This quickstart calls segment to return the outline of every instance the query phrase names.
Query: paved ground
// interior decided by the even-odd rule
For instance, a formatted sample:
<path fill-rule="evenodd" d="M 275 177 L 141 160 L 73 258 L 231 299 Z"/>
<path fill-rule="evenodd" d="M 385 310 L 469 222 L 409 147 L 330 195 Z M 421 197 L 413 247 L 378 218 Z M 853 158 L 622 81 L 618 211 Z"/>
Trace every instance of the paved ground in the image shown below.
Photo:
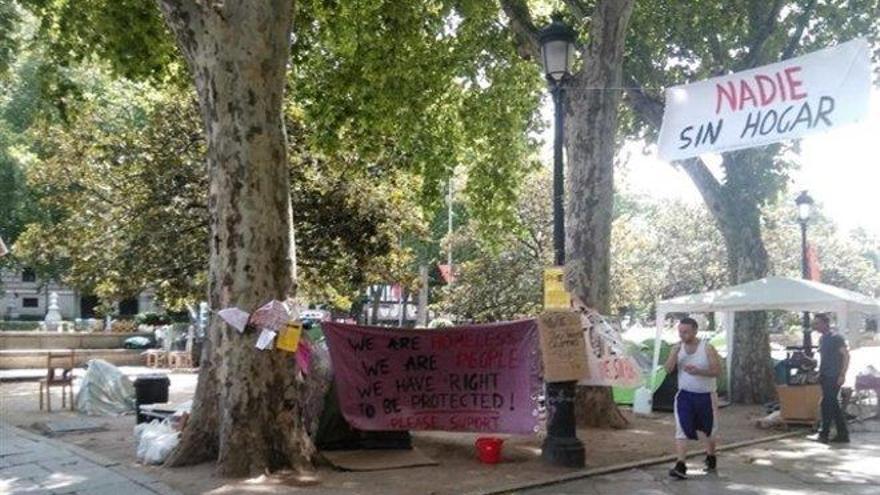
<path fill-rule="evenodd" d="M 178 493 L 165 485 L 137 471 L 123 466 L 116 462 L 67 443 L 34 434 L 0 421 L 0 493 L 14 495 L 73 494 L 106 495 L 177 495 Z"/>
<path fill-rule="evenodd" d="M 659 465 L 514 492 L 528 495 L 549 494 L 608 495 L 623 494 L 646 495 L 734 494 L 739 495 L 845 495 L 880 495 L 880 422 L 873 421 L 854 426 L 853 441 L 848 446 L 820 444 L 803 438 L 793 438 L 719 454 L 719 469 L 717 474 L 705 474 L 702 469 L 702 457 L 688 459 L 690 479 L 683 481 L 670 479 L 668 475 L 669 464 Z"/>

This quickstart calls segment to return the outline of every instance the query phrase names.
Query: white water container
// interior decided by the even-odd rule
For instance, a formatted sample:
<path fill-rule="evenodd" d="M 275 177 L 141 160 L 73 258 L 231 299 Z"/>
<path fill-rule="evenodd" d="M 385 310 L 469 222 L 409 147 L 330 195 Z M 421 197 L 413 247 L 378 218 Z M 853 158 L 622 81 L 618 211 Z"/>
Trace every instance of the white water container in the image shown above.
<path fill-rule="evenodd" d="M 636 414 L 647 415 L 652 413 L 652 391 L 648 388 L 643 386 L 637 389 L 634 394 L 633 411 Z"/>

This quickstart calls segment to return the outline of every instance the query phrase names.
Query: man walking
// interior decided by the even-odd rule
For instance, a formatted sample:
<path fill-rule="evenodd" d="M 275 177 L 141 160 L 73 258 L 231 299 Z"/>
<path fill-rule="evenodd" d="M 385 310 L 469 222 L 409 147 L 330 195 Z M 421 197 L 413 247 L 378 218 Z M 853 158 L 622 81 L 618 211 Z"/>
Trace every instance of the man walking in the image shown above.
<path fill-rule="evenodd" d="M 687 440 L 698 440 L 698 430 L 705 435 L 706 453 L 705 465 L 707 472 L 715 471 L 716 467 L 717 396 L 716 391 L 716 379 L 720 372 L 720 359 L 716 350 L 708 342 L 697 339 L 698 323 L 691 318 L 684 318 L 679 322 L 678 329 L 681 342 L 672 349 L 665 364 L 667 374 L 677 369 L 678 387 L 674 407 L 676 424 L 675 441 L 677 461 L 674 467 L 669 471 L 670 476 L 680 479 L 687 479 L 687 470 L 685 462 L 687 447 Z"/>
<path fill-rule="evenodd" d="M 821 411 L 822 421 L 817 440 L 824 443 L 831 442 L 847 443 L 850 441 L 846 420 L 838 400 L 840 389 L 844 382 L 849 362 L 849 355 L 845 339 L 830 328 L 830 320 L 827 314 L 815 314 L 812 328 L 821 334 L 819 341 L 819 352 L 820 356 L 819 375 L 822 392 Z M 830 429 L 832 421 L 836 424 L 836 434 L 835 438 L 830 438 Z"/>

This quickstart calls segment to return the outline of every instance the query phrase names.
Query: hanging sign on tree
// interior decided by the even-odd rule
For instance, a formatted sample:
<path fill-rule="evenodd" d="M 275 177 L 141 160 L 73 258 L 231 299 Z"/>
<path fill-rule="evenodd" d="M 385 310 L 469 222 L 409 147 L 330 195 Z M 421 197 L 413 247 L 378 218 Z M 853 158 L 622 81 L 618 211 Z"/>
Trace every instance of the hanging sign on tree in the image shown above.
<path fill-rule="evenodd" d="M 868 113 L 871 79 L 869 43 L 864 39 L 856 39 L 836 46 L 770 65 L 690 84 L 668 88 L 665 93 L 666 106 L 658 142 L 660 159 L 669 161 L 685 159 L 712 152 L 723 152 L 769 144 L 825 131 L 863 119 Z"/>
<path fill-rule="evenodd" d="M 588 376 L 587 357 L 584 352 L 585 344 L 580 315 L 574 311 L 568 311 L 556 310 L 543 313 L 537 318 L 544 371 L 544 381 L 549 382 L 577 381 Z"/>

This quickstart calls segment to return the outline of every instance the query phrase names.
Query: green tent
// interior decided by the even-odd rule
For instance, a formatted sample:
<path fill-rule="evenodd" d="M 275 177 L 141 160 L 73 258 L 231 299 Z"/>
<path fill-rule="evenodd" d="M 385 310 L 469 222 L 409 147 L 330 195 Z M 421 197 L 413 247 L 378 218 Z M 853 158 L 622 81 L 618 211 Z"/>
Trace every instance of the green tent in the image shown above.
<path fill-rule="evenodd" d="M 616 387 L 612 387 L 613 397 L 614 401 L 618 404 L 625 405 L 632 405 L 634 400 L 634 395 L 637 388 Z M 667 374 L 663 366 L 658 366 L 656 377 L 655 384 L 651 389 L 652 393 L 656 391 L 665 379 Z M 650 378 L 650 374 L 646 379 L 646 385 Z"/>
<path fill-rule="evenodd" d="M 661 341 L 660 359 L 654 385 L 651 387 L 652 393 L 657 391 L 666 378 L 667 374 L 662 364 L 664 363 L 672 346 L 664 341 Z M 631 355 L 641 354 L 644 360 L 650 361 L 653 351 L 653 340 L 646 340 L 639 345 L 631 342 L 627 342 L 627 352 Z M 619 387 L 612 387 L 614 402 L 623 405 L 632 405 L 635 392 L 638 387 L 633 388 Z M 721 354 L 726 354 L 726 336 L 724 332 L 719 332 L 709 338 L 709 343 L 718 350 Z M 726 393 L 726 380 L 718 379 L 718 392 L 722 394 Z M 721 358 L 722 372 L 721 377 L 726 376 L 726 358 Z M 646 375 L 646 384 L 650 379 L 650 374 Z"/>

